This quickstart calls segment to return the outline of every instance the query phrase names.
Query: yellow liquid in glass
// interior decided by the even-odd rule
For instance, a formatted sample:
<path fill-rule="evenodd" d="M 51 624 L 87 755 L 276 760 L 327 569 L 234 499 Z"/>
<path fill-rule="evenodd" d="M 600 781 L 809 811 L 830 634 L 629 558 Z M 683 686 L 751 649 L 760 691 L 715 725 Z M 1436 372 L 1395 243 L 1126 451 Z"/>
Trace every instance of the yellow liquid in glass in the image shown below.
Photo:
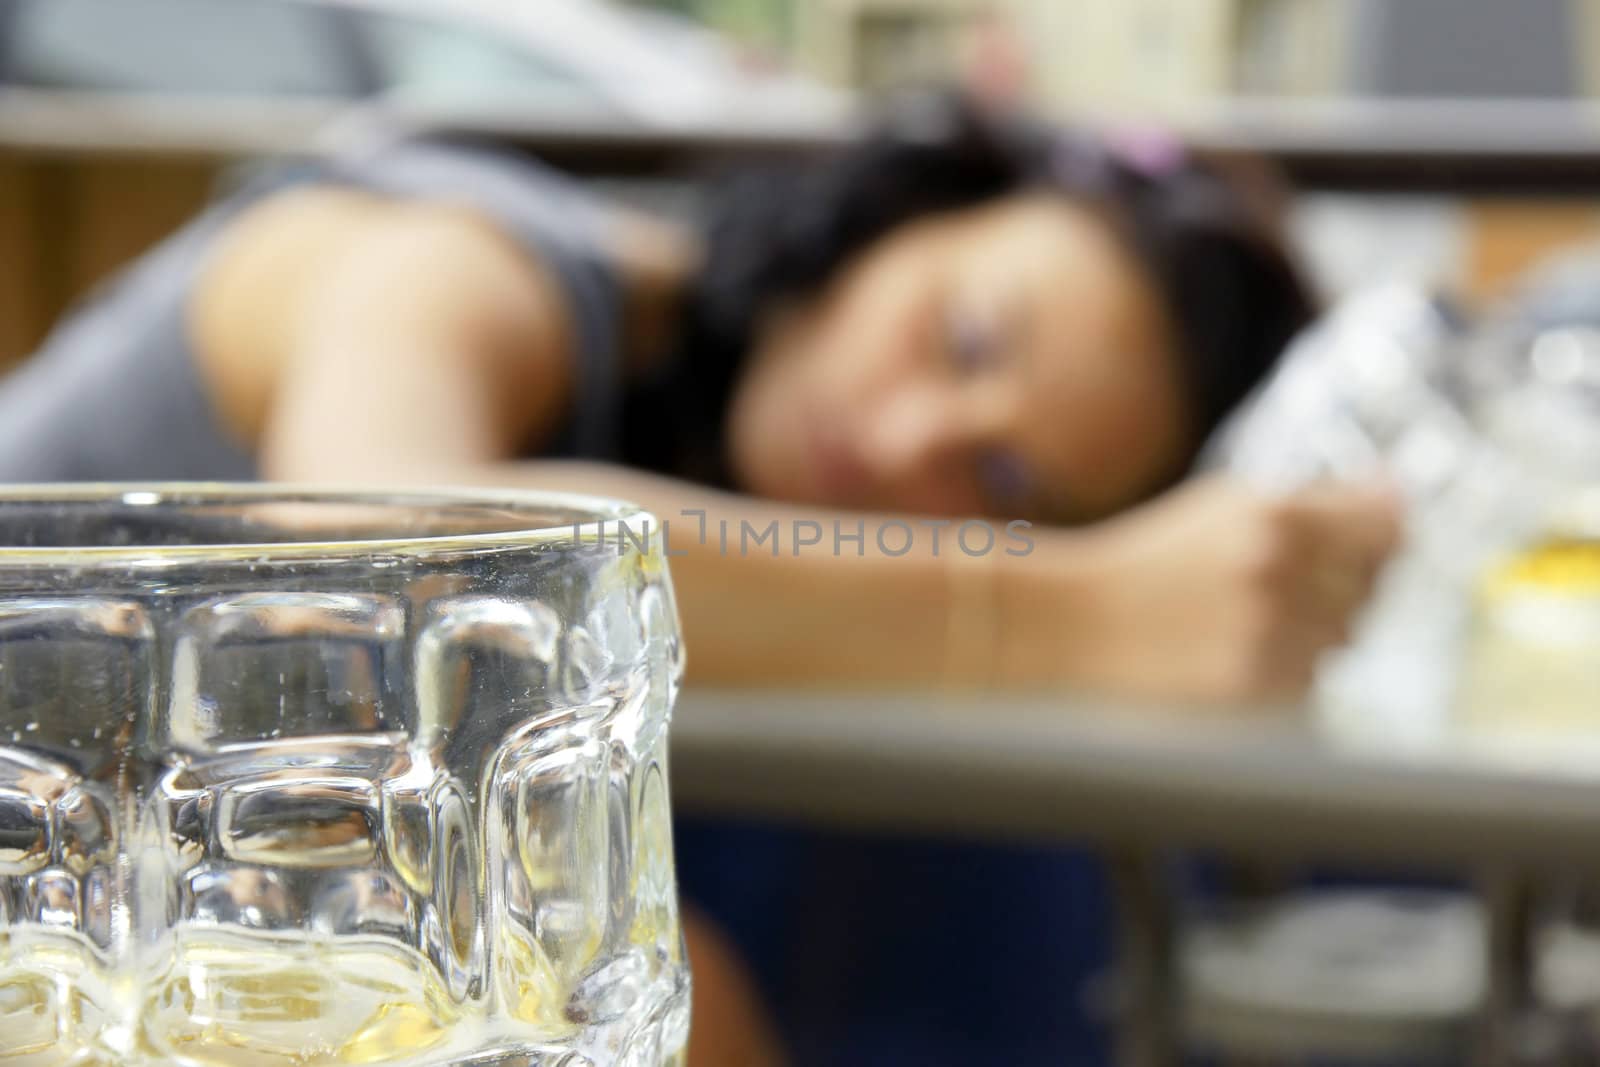
<path fill-rule="evenodd" d="M 410 948 L 378 939 L 320 940 L 303 934 L 277 935 L 190 926 L 178 929 L 171 968 L 152 984 L 145 1007 L 143 1040 L 153 1054 L 180 1055 L 196 1063 L 233 1067 L 302 1067 L 403 1062 L 443 1043 L 461 1014 L 426 959 Z"/>
<path fill-rule="evenodd" d="M 100 1043 L 108 1028 L 113 993 L 100 957 L 90 942 L 79 934 L 38 927 L 0 929 L 0 1063 L 7 1067 L 98 1067 L 116 1062 Z"/>

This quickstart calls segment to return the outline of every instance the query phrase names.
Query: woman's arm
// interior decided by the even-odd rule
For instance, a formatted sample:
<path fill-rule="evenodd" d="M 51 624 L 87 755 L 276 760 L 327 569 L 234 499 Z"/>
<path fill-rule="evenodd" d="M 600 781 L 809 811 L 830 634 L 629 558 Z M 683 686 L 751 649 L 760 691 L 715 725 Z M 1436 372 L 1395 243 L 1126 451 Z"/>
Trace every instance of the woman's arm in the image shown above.
<path fill-rule="evenodd" d="M 970 555 L 961 547 L 960 522 L 795 507 L 712 490 L 608 465 L 557 461 L 413 472 L 412 479 L 596 493 L 633 500 L 665 520 L 693 680 L 716 683 L 827 687 L 835 685 L 1076 687 L 1132 698 L 1225 701 L 1287 698 L 1304 691 L 1321 652 L 1342 642 L 1400 533 L 1394 502 L 1384 492 L 1335 485 L 1275 499 L 1223 480 L 1197 481 L 1120 518 L 1083 529 L 1028 528 L 1007 534 L 1004 522 L 988 522 L 995 535 L 991 551 Z M 987 537 L 975 528 L 967 544 L 976 553 Z"/>
<path fill-rule="evenodd" d="M 557 280 L 487 219 L 466 208 L 427 202 L 395 201 L 352 189 L 309 187 L 278 194 L 251 208 L 229 226 L 196 282 L 189 306 L 190 328 L 208 395 L 230 429 L 254 452 L 267 478 L 380 478 L 421 458 L 433 463 L 489 462 L 533 447 L 557 425 L 572 390 L 571 323 Z"/>
<path fill-rule="evenodd" d="M 448 473 L 451 482 L 586 492 L 632 500 L 661 520 L 688 643 L 690 679 L 731 684 L 817 685 L 864 684 L 976 685 L 998 681 L 1002 590 L 1012 577 L 1001 529 L 989 554 L 970 558 L 956 547 L 955 523 L 940 527 L 937 553 L 927 520 L 793 506 L 715 490 L 607 464 L 552 461 L 496 465 Z M 891 553 L 912 542 L 905 554 L 885 555 L 876 542 L 880 528 Z M 882 524 L 898 520 L 904 527 L 887 528 Z"/>

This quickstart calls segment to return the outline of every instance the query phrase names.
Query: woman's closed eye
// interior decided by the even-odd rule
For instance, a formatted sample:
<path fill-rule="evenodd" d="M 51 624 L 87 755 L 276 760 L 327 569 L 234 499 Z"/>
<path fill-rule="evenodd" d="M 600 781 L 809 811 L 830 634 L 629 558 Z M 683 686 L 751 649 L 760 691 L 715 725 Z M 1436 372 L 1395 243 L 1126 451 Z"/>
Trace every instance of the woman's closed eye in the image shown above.
<path fill-rule="evenodd" d="M 949 362 L 956 371 L 963 374 L 972 374 L 993 366 L 1000 360 L 1002 344 L 1001 332 L 993 316 L 978 314 L 968 309 L 951 310 L 946 319 L 944 343 Z"/>

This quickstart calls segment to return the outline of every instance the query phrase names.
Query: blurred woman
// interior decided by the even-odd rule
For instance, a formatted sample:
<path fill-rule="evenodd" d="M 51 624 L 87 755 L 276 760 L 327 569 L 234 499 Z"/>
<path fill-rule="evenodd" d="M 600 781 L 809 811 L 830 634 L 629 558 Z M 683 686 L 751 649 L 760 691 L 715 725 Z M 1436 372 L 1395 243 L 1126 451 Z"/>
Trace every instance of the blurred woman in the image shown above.
<path fill-rule="evenodd" d="M 1381 494 L 1339 487 L 1273 500 L 1212 480 L 1175 487 L 1213 427 L 1257 382 L 1312 310 L 1254 187 L 1160 139 L 1098 138 L 1056 131 L 936 95 L 910 101 L 865 137 L 815 161 L 747 174 L 717 189 L 701 226 L 680 226 L 605 204 L 530 159 L 461 144 L 406 140 L 337 158 L 268 169 L 214 207 L 63 323 L 37 356 L 0 386 L 0 480 L 239 478 L 505 484 L 631 497 L 673 523 L 674 566 L 694 681 L 1073 686 L 1139 696 L 1244 700 L 1298 691 L 1320 652 L 1338 642 L 1395 538 L 1395 513 Z M 1025 551 L 960 551 L 929 517 L 1031 520 Z M 783 550 L 728 551 L 718 537 L 690 537 L 694 526 L 765 529 L 776 519 Z M 815 547 L 789 543 L 802 522 L 825 532 Z M 899 526 L 886 549 L 873 532 L 896 520 Z"/>
<path fill-rule="evenodd" d="M 0 479 L 219 478 L 489 482 L 581 489 L 632 497 L 671 520 L 687 508 L 758 525 L 803 516 L 851 529 L 861 513 L 996 517 L 1044 522 L 1028 555 L 940 553 L 925 535 L 902 557 L 866 550 L 728 554 L 684 536 L 673 546 L 697 680 L 929 682 L 929 663 L 957 683 L 1070 684 L 1179 697 L 1239 697 L 1294 690 L 1360 599 L 1393 531 L 1390 511 L 1365 495 L 1336 491 L 1270 502 L 1215 483 L 1189 488 L 1112 519 L 1178 481 L 1206 434 L 1260 377 L 1312 309 L 1251 190 L 1164 142 L 1111 144 L 982 114 L 956 99 L 932 96 L 903 107 L 871 135 L 815 163 L 748 175 L 718 192 L 698 233 L 602 204 L 528 159 L 458 146 L 403 142 L 346 158 L 271 169 L 212 209 L 64 322 L 36 357 L 0 385 Z"/>

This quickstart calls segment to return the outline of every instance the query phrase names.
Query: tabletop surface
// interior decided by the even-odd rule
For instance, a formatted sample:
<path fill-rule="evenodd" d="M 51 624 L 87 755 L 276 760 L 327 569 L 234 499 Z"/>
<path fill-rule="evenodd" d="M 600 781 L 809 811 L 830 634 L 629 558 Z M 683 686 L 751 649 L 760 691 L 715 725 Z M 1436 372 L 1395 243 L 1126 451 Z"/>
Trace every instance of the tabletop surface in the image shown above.
<path fill-rule="evenodd" d="M 1570 736 L 1537 738 L 1448 736 L 1400 745 L 1379 736 L 1331 736 L 1302 709 L 1135 708 L 1083 697 L 998 694 L 832 693 L 690 689 L 681 696 L 673 727 L 673 790 L 680 811 L 743 814 L 828 826 L 1040 840 L 1190 845 L 1290 857 L 1356 859 L 1456 866 L 1508 861 L 1558 868 L 1600 867 L 1600 740 Z"/>

